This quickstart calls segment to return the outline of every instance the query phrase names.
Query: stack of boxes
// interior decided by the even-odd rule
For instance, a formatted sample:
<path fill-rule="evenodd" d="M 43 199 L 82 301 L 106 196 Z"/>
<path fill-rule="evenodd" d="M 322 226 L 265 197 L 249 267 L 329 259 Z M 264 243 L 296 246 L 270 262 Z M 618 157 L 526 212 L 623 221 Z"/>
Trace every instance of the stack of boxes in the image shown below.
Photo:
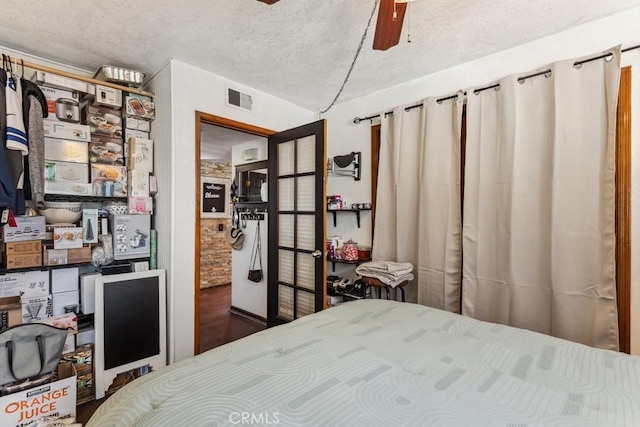
<path fill-rule="evenodd" d="M 155 117 L 155 109 L 151 98 L 130 94 L 125 97 L 123 109 L 125 117 L 125 134 L 126 138 L 125 151 L 127 153 L 128 215 L 112 215 L 110 229 L 113 234 L 114 255 L 115 259 L 126 259 L 146 257 L 150 256 L 151 238 L 151 216 L 153 212 L 153 200 L 151 196 L 155 191 L 155 180 L 153 176 L 153 141 L 149 139 L 150 123 Z"/>
<path fill-rule="evenodd" d="M 91 168 L 92 195 L 106 197 L 127 197 L 127 191 L 124 144 L 123 138 L 122 105 L 122 94 L 120 90 L 96 84 L 96 97 L 88 97 L 87 102 L 82 111 L 83 122 L 90 126 L 91 136 L 91 141 L 89 145 L 89 152 Z"/>
<path fill-rule="evenodd" d="M 89 159 L 88 152 L 88 143 L 90 139 L 90 127 L 81 124 L 80 105 L 80 92 L 73 90 L 43 86 L 39 86 L 47 101 L 48 116 L 44 121 L 45 149 L 45 193 L 79 195 L 91 195 L 88 168 Z"/>

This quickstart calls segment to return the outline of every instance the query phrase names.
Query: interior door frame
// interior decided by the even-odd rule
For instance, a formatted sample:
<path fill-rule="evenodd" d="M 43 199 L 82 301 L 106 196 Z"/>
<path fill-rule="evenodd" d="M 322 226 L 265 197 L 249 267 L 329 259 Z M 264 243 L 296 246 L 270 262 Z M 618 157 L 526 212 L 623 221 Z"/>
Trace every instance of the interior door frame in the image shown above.
<path fill-rule="evenodd" d="M 200 232 L 201 227 L 200 208 L 201 186 L 201 124 L 207 124 L 224 127 L 228 129 L 247 133 L 266 138 L 276 133 L 275 131 L 264 128 L 196 110 L 195 115 L 195 180 L 196 184 L 194 246 L 195 244 L 194 270 L 194 354 L 200 354 L 200 282 L 201 278 L 200 271 L 200 249 L 201 245 Z"/>

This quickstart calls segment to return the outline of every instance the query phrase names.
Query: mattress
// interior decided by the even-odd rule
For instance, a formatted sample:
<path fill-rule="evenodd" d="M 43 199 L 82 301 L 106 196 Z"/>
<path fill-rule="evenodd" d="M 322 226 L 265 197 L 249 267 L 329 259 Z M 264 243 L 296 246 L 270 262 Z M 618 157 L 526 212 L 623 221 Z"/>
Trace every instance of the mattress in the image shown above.
<path fill-rule="evenodd" d="M 177 363 L 142 377 L 124 387 L 102 405 L 88 423 L 88 427 L 107 426 L 222 426 L 247 425 L 326 426 L 536 426 L 540 425 L 611 426 L 640 426 L 640 358 L 606 350 L 601 350 L 525 330 L 484 322 L 415 304 L 383 300 L 362 300 L 347 303 L 256 334 Z"/>

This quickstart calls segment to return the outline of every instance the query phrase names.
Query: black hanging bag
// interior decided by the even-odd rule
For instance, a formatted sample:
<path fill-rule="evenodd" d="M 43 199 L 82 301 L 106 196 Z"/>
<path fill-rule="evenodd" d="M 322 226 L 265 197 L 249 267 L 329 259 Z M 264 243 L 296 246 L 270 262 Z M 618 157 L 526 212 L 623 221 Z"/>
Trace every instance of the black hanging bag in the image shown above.
<path fill-rule="evenodd" d="M 262 268 L 261 251 L 261 241 L 260 224 L 260 220 L 257 221 L 256 232 L 252 252 L 249 270 L 248 275 L 248 280 L 255 282 L 261 282 L 263 278 Z"/>

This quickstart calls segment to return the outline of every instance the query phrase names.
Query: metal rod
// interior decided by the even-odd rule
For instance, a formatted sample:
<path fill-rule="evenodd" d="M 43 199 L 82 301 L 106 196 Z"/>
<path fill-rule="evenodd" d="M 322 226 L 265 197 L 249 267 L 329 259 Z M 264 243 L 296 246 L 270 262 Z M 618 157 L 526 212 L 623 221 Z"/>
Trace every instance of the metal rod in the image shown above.
<path fill-rule="evenodd" d="M 12 60 L 19 60 L 22 66 L 36 70 L 55 74 L 93 84 L 96 84 L 106 86 L 126 92 L 138 94 L 140 95 L 154 97 L 153 93 L 130 87 L 120 85 L 87 77 L 73 73 L 34 63 L 22 60 L 22 59 L 11 57 Z"/>
<path fill-rule="evenodd" d="M 575 62 L 573 67 L 577 67 L 583 64 L 609 57 L 613 54 L 611 53 L 604 53 L 591 58 Z M 517 82 L 521 83 L 530 78 L 542 75 L 546 75 L 552 71 L 549 69 L 546 70 L 517 78 Z M 477 94 L 485 90 L 492 89 L 492 88 L 499 89 L 500 85 L 496 84 L 474 90 L 474 94 Z M 358 124 L 363 120 L 369 120 L 373 121 L 373 119 L 378 117 L 381 115 L 374 115 L 361 119 L 357 117 L 354 119 L 354 123 Z M 440 103 L 447 100 L 456 99 L 458 95 L 457 94 L 437 99 L 436 102 Z M 622 53 L 638 49 L 640 49 L 640 45 L 635 45 L 621 50 Z M 419 107 L 423 107 L 423 103 L 419 103 L 405 108 L 406 112 Z M 386 117 L 393 114 L 393 111 L 388 111 L 384 113 L 384 117 Z M 464 92 L 463 96 L 467 96 L 467 92 Z"/>

